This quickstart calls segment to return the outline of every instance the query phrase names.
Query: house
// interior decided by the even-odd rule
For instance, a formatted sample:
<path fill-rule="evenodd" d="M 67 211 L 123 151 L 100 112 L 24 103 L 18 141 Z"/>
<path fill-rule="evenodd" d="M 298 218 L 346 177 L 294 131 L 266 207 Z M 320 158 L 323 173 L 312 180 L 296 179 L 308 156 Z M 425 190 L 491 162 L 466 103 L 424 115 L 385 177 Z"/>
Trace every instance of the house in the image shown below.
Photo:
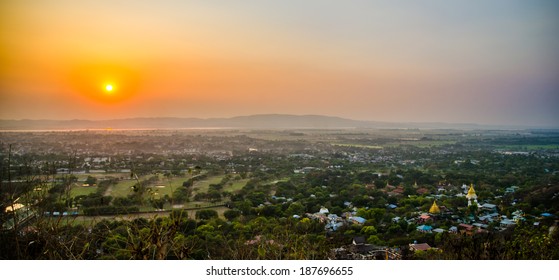
<path fill-rule="evenodd" d="M 418 222 L 420 223 L 424 223 L 428 221 L 430 218 L 431 220 L 431 216 L 425 213 L 421 215 L 418 218 Z"/>
<path fill-rule="evenodd" d="M 544 212 L 546 213 L 541 213 L 540 216 L 546 218 L 550 218 L 554 217 L 554 215 L 550 213 Z"/>
<path fill-rule="evenodd" d="M 409 244 L 409 248 L 410 250 L 415 252 L 416 251 L 426 251 L 432 248 L 429 244 L 425 243 L 415 243 L 413 244 Z"/>
<path fill-rule="evenodd" d="M 425 233 L 431 233 L 433 228 L 431 227 L 433 226 L 425 225 L 421 225 L 416 228 L 418 232 L 419 231 Z"/>
<path fill-rule="evenodd" d="M 417 188 L 416 193 L 419 195 L 424 195 L 430 191 L 426 188 L 424 187 L 418 189 Z"/>
<path fill-rule="evenodd" d="M 466 233 L 469 234 L 473 233 L 474 226 L 472 225 L 460 223 L 458 227 L 460 228 L 460 232 L 462 233 Z"/>
<path fill-rule="evenodd" d="M 504 220 L 501 220 L 500 225 L 502 228 L 506 228 L 514 225 L 517 223 L 513 220 L 507 219 L 503 219 Z"/>
<path fill-rule="evenodd" d="M 512 213 L 512 217 L 515 222 L 522 221 L 526 220 L 525 219 L 524 216 L 524 212 L 520 210 L 516 210 L 516 211 Z"/>
<path fill-rule="evenodd" d="M 471 224 L 476 227 L 485 229 L 489 227 L 488 226 L 487 224 L 476 223 Z"/>
<path fill-rule="evenodd" d="M 339 222 L 333 221 L 335 220 L 330 220 L 325 226 L 325 230 L 330 231 L 338 231 L 336 230 L 344 226 L 344 223 L 340 221 Z"/>
<path fill-rule="evenodd" d="M 490 215 L 486 215 L 478 217 L 480 221 L 485 223 L 489 223 L 493 222 L 493 217 Z"/>
<path fill-rule="evenodd" d="M 320 214 L 328 214 L 329 212 L 328 208 L 322 207 L 321 208 L 319 211 Z"/>
<path fill-rule="evenodd" d="M 464 194 L 467 194 L 468 190 L 469 187 L 465 184 L 464 183 L 461 187 L 462 190 Z"/>
<path fill-rule="evenodd" d="M 349 220 L 354 222 L 355 223 L 360 224 L 364 224 L 366 221 L 367 220 L 363 218 L 358 216 L 351 216 L 353 217 L 349 217 Z"/>
<path fill-rule="evenodd" d="M 497 206 L 495 204 L 485 203 L 480 206 L 482 211 L 483 210 L 487 211 L 496 212 L 497 210 Z"/>

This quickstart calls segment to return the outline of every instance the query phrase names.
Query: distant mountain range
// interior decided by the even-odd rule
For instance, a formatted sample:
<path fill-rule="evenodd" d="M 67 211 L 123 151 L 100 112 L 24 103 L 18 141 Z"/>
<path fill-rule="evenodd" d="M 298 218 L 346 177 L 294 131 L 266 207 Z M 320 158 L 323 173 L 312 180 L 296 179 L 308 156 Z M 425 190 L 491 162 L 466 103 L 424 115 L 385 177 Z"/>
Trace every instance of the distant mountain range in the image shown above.
<path fill-rule="evenodd" d="M 396 123 L 354 120 L 337 117 L 316 115 L 261 114 L 263 115 L 240 116 L 229 118 L 210 118 L 206 119 L 196 118 L 138 118 L 103 120 L 94 121 L 88 120 L 0 120 L 0 130 L 60 130 L 73 129 L 77 130 L 84 129 L 170 129 L 193 128 L 239 128 L 262 129 L 313 129 L 356 128 L 414 128 L 437 129 L 520 129 L 529 127 L 511 126 L 495 126 L 471 124 L 431 123 Z"/>

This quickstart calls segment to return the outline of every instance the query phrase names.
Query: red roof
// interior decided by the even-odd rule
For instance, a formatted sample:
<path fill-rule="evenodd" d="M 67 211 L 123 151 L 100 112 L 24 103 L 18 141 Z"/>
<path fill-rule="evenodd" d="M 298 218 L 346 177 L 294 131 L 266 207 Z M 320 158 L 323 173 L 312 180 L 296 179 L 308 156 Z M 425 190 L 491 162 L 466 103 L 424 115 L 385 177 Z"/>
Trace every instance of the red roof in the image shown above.
<path fill-rule="evenodd" d="M 404 192 L 404 188 L 402 186 L 398 186 L 397 188 L 392 191 L 392 192 L 396 193 L 401 194 Z"/>
<path fill-rule="evenodd" d="M 466 229 L 467 230 L 472 230 L 473 228 L 473 226 L 472 225 L 464 224 L 459 224 L 459 227 L 462 227 Z"/>
<path fill-rule="evenodd" d="M 425 194 L 429 192 L 429 190 L 425 188 L 421 188 L 416 191 L 416 192 L 421 195 Z"/>
<path fill-rule="evenodd" d="M 424 251 L 431 249 L 431 246 L 426 243 L 421 243 L 419 244 L 409 244 L 411 250 Z"/>

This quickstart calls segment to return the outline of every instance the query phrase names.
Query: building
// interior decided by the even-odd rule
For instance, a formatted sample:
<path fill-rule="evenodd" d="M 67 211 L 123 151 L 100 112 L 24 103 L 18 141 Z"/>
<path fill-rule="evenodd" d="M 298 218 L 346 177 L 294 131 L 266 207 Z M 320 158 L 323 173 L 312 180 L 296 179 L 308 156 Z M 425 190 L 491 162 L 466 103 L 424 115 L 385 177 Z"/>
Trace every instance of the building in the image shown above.
<path fill-rule="evenodd" d="M 426 225 L 422 225 L 420 226 L 416 227 L 417 231 L 425 233 L 431 233 L 433 228 L 432 226 Z"/>
<path fill-rule="evenodd" d="M 413 244 L 409 244 L 409 248 L 410 250 L 415 252 L 416 251 L 426 251 L 432 248 L 429 244 L 425 243 L 415 243 Z"/>
<path fill-rule="evenodd" d="M 473 187 L 473 184 L 471 184 L 467 194 L 466 197 L 468 200 L 468 206 L 470 206 L 475 203 L 475 205 L 478 205 L 477 196 Z"/>
<path fill-rule="evenodd" d="M 436 203 L 436 202 L 435 200 L 429 210 L 429 213 L 432 214 L 439 214 L 441 212 L 439 207 Z"/>
<path fill-rule="evenodd" d="M 493 212 L 497 212 L 497 206 L 495 204 L 485 203 L 481 205 L 481 209 L 486 211 Z"/>

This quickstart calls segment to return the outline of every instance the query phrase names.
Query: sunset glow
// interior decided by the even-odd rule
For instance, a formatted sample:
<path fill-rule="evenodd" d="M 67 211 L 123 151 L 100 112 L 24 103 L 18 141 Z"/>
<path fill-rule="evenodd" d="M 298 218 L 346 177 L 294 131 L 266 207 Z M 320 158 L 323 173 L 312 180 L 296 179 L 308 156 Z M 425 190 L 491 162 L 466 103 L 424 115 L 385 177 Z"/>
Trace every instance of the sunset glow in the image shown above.
<path fill-rule="evenodd" d="M 409 121 L 539 125 L 559 126 L 559 113 L 554 104 L 559 104 L 559 76 L 558 41 L 557 3 L 547 1 L 486 1 L 482 3 L 427 1 L 428 4 L 359 1 L 350 5 L 342 1 L 178 1 L 141 2 L 121 0 L 109 1 L 52 1 L 7 0 L 0 3 L 0 60 L 0 119 L 95 119 L 141 117 L 218 117 L 270 113 L 331 115 L 356 119 L 401 122 Z"/>

